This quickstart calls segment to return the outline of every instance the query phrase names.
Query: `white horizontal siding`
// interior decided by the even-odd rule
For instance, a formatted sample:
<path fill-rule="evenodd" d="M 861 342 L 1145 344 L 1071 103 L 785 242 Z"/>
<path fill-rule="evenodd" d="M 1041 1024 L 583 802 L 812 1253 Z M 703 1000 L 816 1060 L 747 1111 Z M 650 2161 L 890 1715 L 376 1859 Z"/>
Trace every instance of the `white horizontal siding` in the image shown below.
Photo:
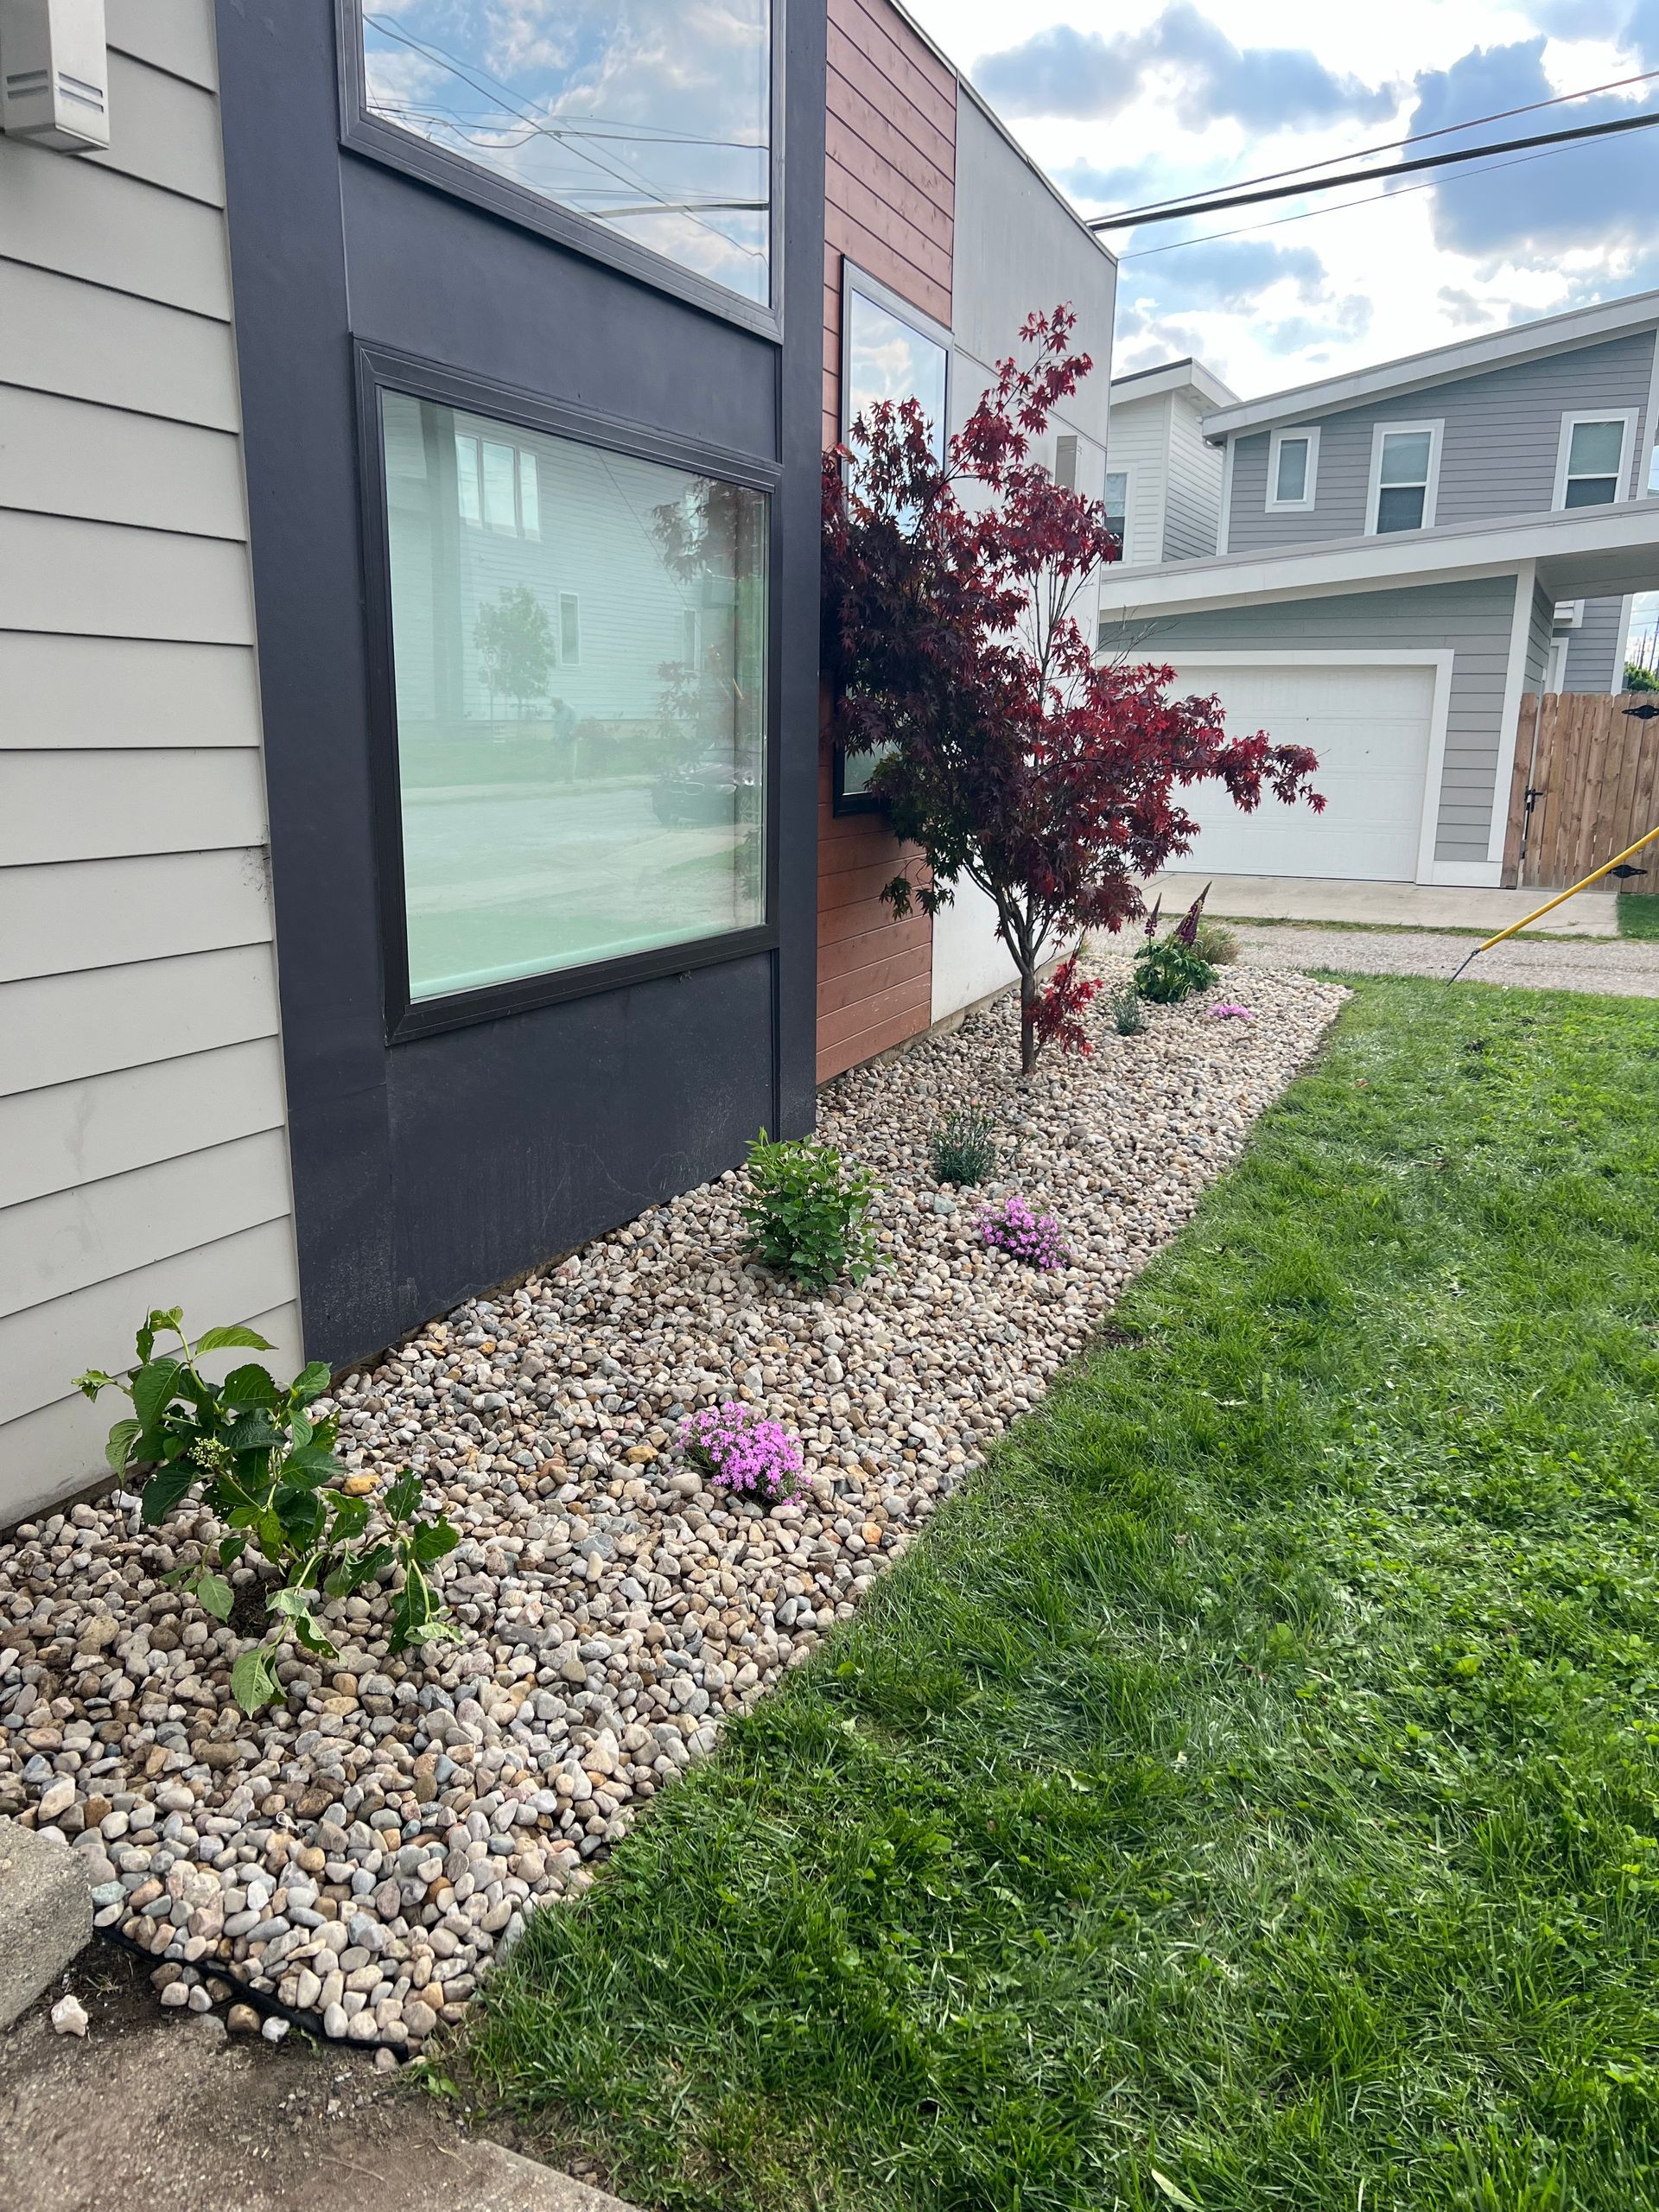
<path fill-rule="evenodd" d="M 7 508 L 235 540 L 246 536 L 238 441 L 228 433 L 59 396 L 0 385 L 0 504 Z"/>
<path fill-rule="evenodd" d="M 218 86 L 212 10 L 200 0 L 105 0 L 106 35 L 111 47 L 212 91 Z"/>
<path fill-rule="evenodd" d="M 0 1210 L 116 1177 L 162 1160 L 190 1154 L 280 1126 L 283 1091 L 280 1052 L 276 1039 L 269 1037 L 0 1098 Z"/>
<path fill-rule="evenodd" d="M 8 753 L 3 759 L 4 806 L 0 808 L 0 867 L 176 853 L 181 839 L 181 822 L 200 849 L 238 848 L 263 843 L 265 832 L 264 795 L 259 754 L 254 750 L 222 747 L 200 750 Z"/>
<path fill-rule="evenodd" d="M 211 92 L 114 50 L 109 60 L 109 97 L 112 129 L 111 147 L 80 158 L 139 181 L 217 207 L 224 204 L 224 181 L 215 98 Z"/>
<path fill-rule="evenodd" d="M 0 384 L 77 398 L 233 433 L 239 423 L 234 346 L 229 325 L 19 262 L 0 261 Z"/>
<path fill-rule="evenodd" d="M 286 1217 L 289 1206 L 286 1146 L 280 1132 L 264 1131 L 194 1154 L 157 1160 L 101 1180 L 44 1196 L 0 1211 L 0 1316 L 32 1307 L 202 1243 L 215 1236 Z"/>
<path fill-rule="evenodd" d="M 110 0 L 111 149 L 83 162 L 0 141 L 0 1524 L 97 1478 L 113 1405 L 89 1407 L 69 1389 L 80 1369 L 129 1364 L 135 1327 L 150 1306 L 183 1302 L 193 1326 L 273 1316 L 282 1367 L 302 1360 L 267 861 L 264 798 L 210 0 Z"/>
<path fill-rule="evenodd" d="M 244 647 L 0 631 L 0 750 L 109 751 L 129 748 L 253 747 L 260 744 L 260 725 L 253 655 Z"/>
<path fill-rule="evenodd" d="M 226 321 L 232 318 L 228 245 L 222 211 L 13 138 L 0 138 L 0 257 L 48 269 Z"/>
<path fill-rule="evenodd" d="M 252 641 L 251 590 L 245 547 L 231 542 L 0 509 L 0 626 L 108 637 L 143 637 L 248 645 Z"/>
<path fill-rule="evenodd" d="M 9 1503 L 12 1518 L 22 1518 L 57 1503 L 64 1494 L 62 1485 L 46 1478 L 41 1471 L 54 1466 L 81 1466 L 92 1472 L 102 1469 L 104 1445 L 110 1427 L 122 1414 L 125 1402 L 109 1391 L 94 1402 L 75 1392 L 0 1425 L 0 1468 L 10 1459 L 18 1473 Z M 276 1348 L 264 1361 L 278 1375 L 295 1370 L 302 1362 L 299 1308 L 292 1303 L 263 1314 L 219 1317 L 244 1320 Z M 107 1358 L 87 1363 L 116 1373 L 133 1364 L 134 1349 L 130 1329 L 126 1344 Z M 187 1324 L 197 1330 L 215 1325 L 187 1313 Z"/>
<path fill-rule="evenodd" d="M 279 1025 L 274 953 L 269 943 L 258 942 L 192 954 L 0 983 L 0 1098 L 36 1088 L 54 1087 L 177 1056 L 191 1056 L 277 1034 Z"/>
<path fill-rule="evenodd" d="M 1152 563 L 1162 558 L 1167 466 L 1168 414 L 1165 396 L 1136 403 L 1114 404 L 1109 415 L 1106 467 L 1108 471 L 1128 470 L 1129 478 L 1123 559 L 1126 563 Z"/>
<path fill-rule="evenodd" d="M 188 1326 L 200 1329 L 265 1310 L 266 1285 L 291 1269 L 292 1234 L 286 1223 L 274 1221 L 216 1239 L 206 1246 L 158 1256 L 132 1272 L 0 1319 L 0 1487 L 23 1471 L 8 1454 L 6 1422 L 62 1399 L 75 1376 L 92 1365 L 111 1371 L 132 1361 L 134 1332 L 149 1309 L 182 1305 Z M 98 1468 L 82 1466 L 80 1480 L 90 1479 Z"/>
<path fill-rule="evenodd" d="M 1206 557 L 1215 553 L 1219 518 L 1223 461 L 1220 450 L 1206 443 L 1201 433 L 1201 410 L 1179 392 L 1169 395 L 1168 474 L 1161 558 L 1167 560 Z"/>
<path fill-rule="evenodd" d="M 0 982 L 270 940 L 271 931 L 265 857 L 257 847 L 213 851 L 0 868 Z"/>

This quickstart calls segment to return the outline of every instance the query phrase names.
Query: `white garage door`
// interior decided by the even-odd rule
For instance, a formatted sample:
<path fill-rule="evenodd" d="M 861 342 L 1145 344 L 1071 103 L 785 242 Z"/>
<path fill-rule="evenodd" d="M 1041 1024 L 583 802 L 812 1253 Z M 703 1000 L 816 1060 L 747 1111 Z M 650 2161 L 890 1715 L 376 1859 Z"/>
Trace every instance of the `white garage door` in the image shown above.
<path fill-rule="evenodd" d="M 1203 827 L 1191 855 L 1171 864 L 1176 872 L 1411 881 L 1417 875 L 1435 671 L 1429 667 L 1358 665 L 1182 664 L 1178 660 L 1174 696 L 1217 694 L 1230 734 L 1245 737 L 1262 728 L 1275 742 L 1306 744 L 1319 758 L 1314 786 L 1327 800 L 1322 813 L 1266 797 L 1254 814 L 1241 813 L 1218 784 L 1200 784 L 1182 802 Z"/>

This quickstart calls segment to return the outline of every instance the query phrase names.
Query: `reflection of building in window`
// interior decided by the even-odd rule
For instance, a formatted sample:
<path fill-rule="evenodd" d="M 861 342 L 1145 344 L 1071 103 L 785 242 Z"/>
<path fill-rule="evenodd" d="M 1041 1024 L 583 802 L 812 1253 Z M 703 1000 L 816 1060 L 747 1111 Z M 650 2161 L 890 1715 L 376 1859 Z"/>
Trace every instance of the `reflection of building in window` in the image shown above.
<path fill-rule="evenodd" d="M 455 438 L 458 505 L 462 520 L 471 525 L 531 538 L 540 537 L 539 486 L 535 454 L 499 441 L 458 432 Z"/>
<path fill-rule="evenodd" d="M 1057 435 L 1053 480 L 1058 487 L 1075 492 L 1077 488 L 1078 441 L 1077 434 L 1062 433 Z"/>
<path fill-rule="evenodd" d="M 1127 471 L 1109 470 L 1105 474 L 1103 502 L 1108 523 L 1117 537 L 1120 549 L 1119 559 L 1127 559 L 1126 542 L 1128 478 Z"/>
<path fill-rule="evenodd" d="M 768 501 L 761 491 L 390 391 L 382 404 L 398 776 L 410 995 L 427 1000 L 758 926 L 765 918 L 766 658 Z M 524 487 L 535 486 L 534 532 Z"/>
<path fill-rule="evenodd" d="M 366 115 L 513 188 L 527 202 L 555 202 L 753 302 L 770 297 L 771 0 L 703 0 L 692 10 L 675 0 L 360 0 Z"/>

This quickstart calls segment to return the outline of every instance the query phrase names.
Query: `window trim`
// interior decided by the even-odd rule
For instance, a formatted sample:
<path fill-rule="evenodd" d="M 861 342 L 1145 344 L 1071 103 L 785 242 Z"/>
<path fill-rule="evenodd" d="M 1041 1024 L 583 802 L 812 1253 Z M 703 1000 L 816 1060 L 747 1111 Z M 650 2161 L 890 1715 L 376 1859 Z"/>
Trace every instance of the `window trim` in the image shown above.
<path fill-rule="evenodd" d="M 1614 503 L 1637 495 L 1625 488 L 1630 474 L 1638 410 L 1633 408 L 1582 409 L 1562 413 L 1552 500 L 1553 510 L 1565 511 L 1573 429 L 1580 423 L 1618 421 L 1622 427 L 1620 459 L 1614 474 L 1615 486 Z"/>
<path fill-rule="evenodd" d="M 1286 425 L 1274 429 L 1270 435 L 1266 485 L 1266 513 L 1311 513 L 1316 505 L 1320 430 L 1318 424 Z M 1299 499 L 1282 499 L 1276 495 L 1281 447 L 1288 440 L 1306 440 L 1308 449 L 1304 496 Z"/>
<path fill-rule="evenodd" d="M 1417 531 L 1425 531 L 1435 526 L 1445 419 L 1401 419 L 1380 420 L 1374 424 L 1368 492 L 1366 535 L 1407 535 L 1414 533 L 1381 533 L 1378 529 L 1378 512 L 1382 488 L 1381 475 L 1385 440 L 1390 435 L 1427 433 L 1430 435 L 1430 450 L 1424 488 L 1424 512 Z"/>
<path fill-rule="evenodd" d="M 874 307 L 902 322 L 941 348 L 944 357 L 944 385 L 941 434 L 947 443 L 950 435 L 950 405 L 955 365 L 950 330 L 868 273 L 843 253 L 841 266 L 839 375 L 837 398 L 837 434 L 844 444 L 848 435 L 852 341 L 850 295 L 857 290 Z M 831 815 L 836 818 L 858 815 L 884 815 L 887 810 L 880 797 L 868 791 L 847 792 L 844 787 L 846 760 L 842 746 L 832 745 Z"/>
<path fill-rule="evenodd" d="M 768 289 L 766 301 L 750 300 L 594 219 L 384 120 L 367 107 L 361 0 L 335 0 L 340 143 L 346 148 L 623 272 L 659 291 L 674 295 L 718 317 L 781 341 L 784 329 L 781 264 L 785 237 L 785 73 L 787 0 L 771 0 Z"/>
<path fill-rule="evenodd" d="M 777 706 L 781 695 L 782 533 L 778 525 L 778 496 L 784 472 L 773 462 L 578 409 L 384 346 L 353 340 L 365 601 L 370 780 L 373 817 L 385 1038 L 388 1046 L 625 988 L 778 950 L 782 753 Z M 764 492 L 771 498 L 767 570 L 768 618 L 764 702 L 766 844 L 763 920 L 747 928 L 504 982 L 440 998 L 416 1000 L 410 995 L 393 650 L 390 554 L 381 398 L 385 392 L 401 393 L 522 428 L 685 469 Z"/>

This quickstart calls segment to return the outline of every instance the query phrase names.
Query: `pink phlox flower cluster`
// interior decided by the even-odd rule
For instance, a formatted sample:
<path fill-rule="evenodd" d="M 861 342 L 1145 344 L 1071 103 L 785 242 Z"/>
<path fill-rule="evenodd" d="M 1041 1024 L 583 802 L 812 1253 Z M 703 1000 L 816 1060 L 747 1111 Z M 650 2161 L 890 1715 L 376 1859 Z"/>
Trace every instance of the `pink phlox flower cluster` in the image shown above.
<path fill-rule="evenodd" d="M 682 1446 L 716 1487 L 761 1494 L 772 1502 L 788 1502 L 799 1493 L 804 1467 L 802 1443 L 775 1420 L 763 1417 L 742 1402 L 729 1401 L 696 1411 L 682 1422 L 679 1439 Z"/>
<path fill-rule="evenodd" d="M 1058 1220 L 1051 1214 L 1035 1214 L 1024 1197 L 1014 1193 L 982 1216 L 979 1226 L 984 1242 L 1042 1271 L 1051 1271 L 1065 1264 L 1070 1255 L 1061 1240 Z"/>
<path fill-rule="evenodd" d="M 1252 1011 L 1241 1004 L 1234 1002 L 1218 1002 L 1211 1005 L 1209 1011 L 1211 1019 L 1236 1019 L 1251 1022 L 1255 1018 Z"/>

